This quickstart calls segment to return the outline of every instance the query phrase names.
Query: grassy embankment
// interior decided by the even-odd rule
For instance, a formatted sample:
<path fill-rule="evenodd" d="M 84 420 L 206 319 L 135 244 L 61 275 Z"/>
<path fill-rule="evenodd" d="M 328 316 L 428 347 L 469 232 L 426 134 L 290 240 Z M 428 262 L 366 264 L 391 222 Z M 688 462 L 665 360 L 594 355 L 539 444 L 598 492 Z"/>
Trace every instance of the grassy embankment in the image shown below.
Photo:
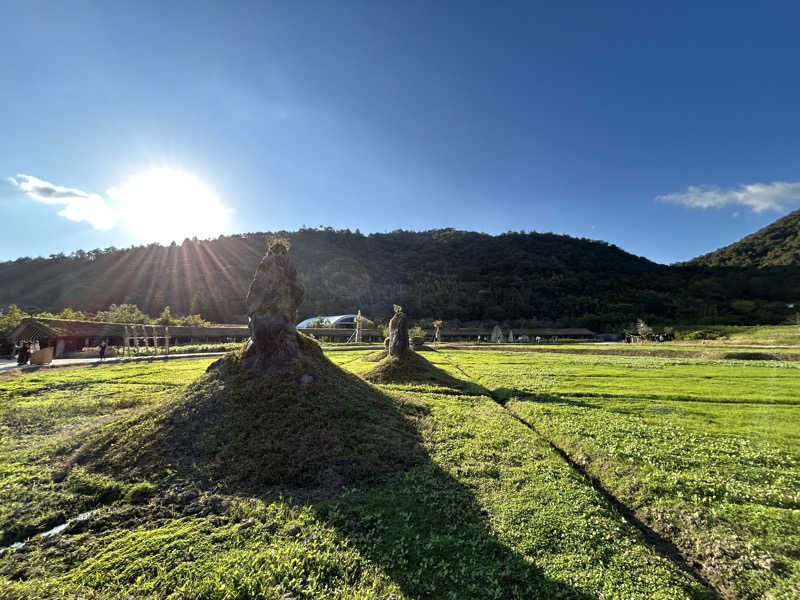
<path fill-rule="evenodd" d="M 800 594 L 800 390 L 800 364 L 776 361 L 732 361 L 501 352 L 446 352 L 432 354 L 443 369 L 469 376 L 488 389 L 510 410 L 563 450 L 616 497 L 633 509 L 644 522 L 674 542 L 727 596 L 741 598 L 797 598 Z"/>
<path fill-rule="evenodd" d="M 678 336 L 685 340 L 703 340 L 704 343 L 751 345 L 800 345 L 800 325 L 758 326 L 734 326 L 726 325 L 683 328 L 678 332 Z"/>
<path fill-rule="evenodd" d="M 536 435 L 475 386 L 390 384 L 368 387 L 389 400 L 417 432 L 425 459 L 377 484 L 352 486 L 332 496 L 304 501 L 244 492 L 221 481 L 212 486 L 179 480 L 179 474 L 164 469 L 139 482 L 114 472 L 95 472 L 77 463 L 66 473 L 64 460 L 99 429 L 165 405 L 210 363 L 206 360 L 180 360 L 164 363 L 119 365 L 8 376 L 0 381 L 0 529 L 6 542 L 27 539 L 26 545 L 0 555 L 0 598 L 282 598 L 490 598 L 665 599 L 709 597 L 701 585 L 651 548 L 608 502 Z M 62 533 L 44 539 L 35 533 L 97 506 L 101 510 L 83 521 L 72 522 Z M 343 352 L 330 355 L 349 368 L 375 366 L 361 361 L 362 353 Z"/>

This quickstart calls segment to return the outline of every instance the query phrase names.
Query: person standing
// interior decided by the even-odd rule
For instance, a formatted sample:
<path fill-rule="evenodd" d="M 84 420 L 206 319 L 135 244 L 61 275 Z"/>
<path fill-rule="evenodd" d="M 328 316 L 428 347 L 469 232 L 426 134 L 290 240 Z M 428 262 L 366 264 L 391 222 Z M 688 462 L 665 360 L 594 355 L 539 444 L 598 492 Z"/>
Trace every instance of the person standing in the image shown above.
<path fill-rule="evenodd" d="M 99 351 L 100 361 L 104 360 L 107 346 L 105 340 L 101 342 Z"/>
<path fill-rule="evenodd" d="M 29 348 L 29 344 L 26 342 L 24 342 L 18 353 L 18 360 L 17 358 L 18 365 L 26 365 L 29 359 L 30 355 Z"/>

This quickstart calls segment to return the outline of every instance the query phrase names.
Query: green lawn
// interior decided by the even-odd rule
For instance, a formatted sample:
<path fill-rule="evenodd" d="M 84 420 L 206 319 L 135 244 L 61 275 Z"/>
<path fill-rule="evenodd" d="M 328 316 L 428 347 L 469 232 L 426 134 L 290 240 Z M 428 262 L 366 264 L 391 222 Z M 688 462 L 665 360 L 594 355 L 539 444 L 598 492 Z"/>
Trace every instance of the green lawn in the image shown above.
<path fill-rule="evenodd" d="M 796 598 L 800 590 L 800 364 L 785 362 L 712 361 L 682 359 L 546 354 L 443 352 L 437 360 L 452 373 L 465 373 L 506 402 L 506 407 L 564 450 L 617 497 L 636 510 L 643 520 L 675 541 L 686 555 L 705 565 L 703 571 L 738 598 Z"/>
<path fill-rule="evenodd" d="M 203 372 L 211 360 L 200 359 L 53 370 L 0 378 L 0 534 L 7 543 L 28 538 L 26 546 L 0 554 L 0 598 L 317 598 L 481 598 L 674 599 L 711 597 L 704 586 L 662 555 L 613 506 L 547 443 L 551 439 L 667 540 L 704 566 L 699 573 L 736 598 L 796 598 L 800 569 L 800 418 L 800 365 L 786 362 L 752 362 L 454 350 L 421 354 L 468 385 L 465 390 L 423 385 L 378 385 L 399 406 L 411 407 L 427 459 L 375 488 L 349 489 L 330 499 L 305 502 L 235 493 L 224 488 L 190 490 L 166 473 L 155 474 L 149 483 L 133 482 L 75 467 L 62 482 L 59 476 L 89 430 L 166 400 Z M 372 351 L 328 351 L 329 359 L 358 374 L 376 365 L 362 359 Z M 97 506 L 100 512 L 49 539 L 35 534 Z"/>

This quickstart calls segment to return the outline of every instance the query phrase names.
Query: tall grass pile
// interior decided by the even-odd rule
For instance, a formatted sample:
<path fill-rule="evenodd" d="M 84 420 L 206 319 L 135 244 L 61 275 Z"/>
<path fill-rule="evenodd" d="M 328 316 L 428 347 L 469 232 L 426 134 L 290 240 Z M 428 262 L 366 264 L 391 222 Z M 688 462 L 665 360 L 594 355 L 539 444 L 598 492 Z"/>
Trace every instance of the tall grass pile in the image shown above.
<path fill-rule="evenodd" d="M 281 371 L 267 375 L 256 374 L 240 367 L 241 353 L 230 353 L 213 369 L 196 380 L 178 397 L 135 418 L 108 425 L 82 448 L 78 462 L 86 462 L 92 468 L 136 478 L 152 477 L 158 473 L 173 473 L 201 485 L 220 484 L 232 489 L 271 490 L 298 495 L 325 496 L 347 486 L 372 482 L 417 463 L 422 456 L 416 432 L 406 416 L 414 411 L 328 361 L 315 341 L 299 334 L 302 356 Z"/>

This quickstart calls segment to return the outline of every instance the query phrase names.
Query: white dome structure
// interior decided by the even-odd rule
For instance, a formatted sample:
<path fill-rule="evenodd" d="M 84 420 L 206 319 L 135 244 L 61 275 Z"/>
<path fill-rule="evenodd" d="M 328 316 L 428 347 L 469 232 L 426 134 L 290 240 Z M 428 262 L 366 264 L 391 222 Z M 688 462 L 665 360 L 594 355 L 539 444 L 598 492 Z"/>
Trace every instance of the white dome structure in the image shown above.
<path fill-rule="evenodd" d="M 325 323 L 324 327 L 341 328 L 355 328 L 355 322 L 356 314 L 344 314 L 346 315 L 323 316 L 318 316 L 306 319 L 297 324 L 296 327 L 299 329 L 309 328 L 312 323 L 319 321 L 319 319 L 323 319 Z"/>

